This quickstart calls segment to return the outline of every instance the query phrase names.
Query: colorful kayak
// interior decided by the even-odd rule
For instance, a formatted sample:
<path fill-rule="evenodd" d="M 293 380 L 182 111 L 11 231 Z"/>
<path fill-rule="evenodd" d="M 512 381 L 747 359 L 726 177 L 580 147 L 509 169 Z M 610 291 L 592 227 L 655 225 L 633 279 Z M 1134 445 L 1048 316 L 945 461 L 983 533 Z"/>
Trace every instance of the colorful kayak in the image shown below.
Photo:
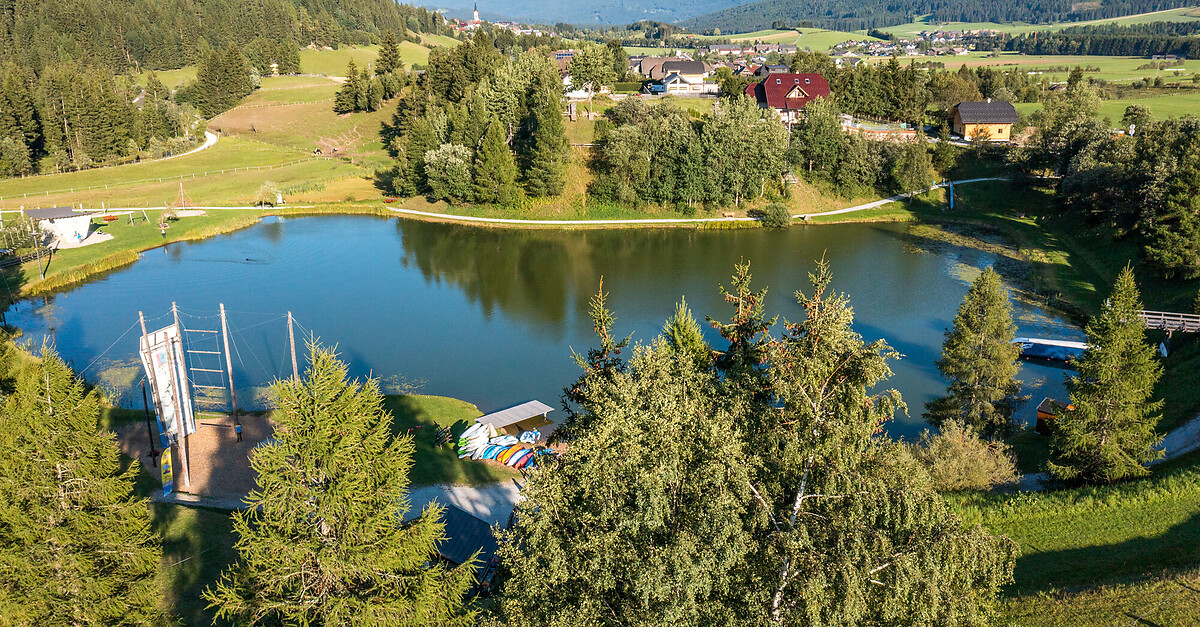
<path fill-rule="evenodd" d="M 531 452 L 529 454 L 525 455 L 515 464 L 513 466 L 514 469 L 523 469 L 531 464 L 536 455 Z"/>
<path fill-rule="evenodd" d="M 496 458 L 497 461 L 503 464 L 507 463 L 508 459 L 520 450 L 520 447 L 515 446 L 511 446 L 504 451 L 499 455 Z"/>
<path fill-rule="evenodd" d="M 530 449 L 524 449 L 510 457 L 506 465 L 510 466 L 515 468 L 517 464 L 519 464 L 521 460 L 527 457 L 533 453 Z"/>

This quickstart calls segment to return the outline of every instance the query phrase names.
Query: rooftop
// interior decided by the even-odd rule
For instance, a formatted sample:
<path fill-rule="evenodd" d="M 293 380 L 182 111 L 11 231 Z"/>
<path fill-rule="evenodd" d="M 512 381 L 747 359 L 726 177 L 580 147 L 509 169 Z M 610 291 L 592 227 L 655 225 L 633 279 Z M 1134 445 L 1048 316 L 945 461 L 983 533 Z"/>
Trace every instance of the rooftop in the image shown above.
<path fill-rule="evenodd" d="M 1015 124 L 1018 120 L 1017 112 L 1012 104 L 1006 101 L 989 99 L 988 101 L 972 102 L 960 102 L 956 107 L 964 124 Z"/>
<path fill-rule="evenodd" d="M 27 217 L 37 220 L 43 220 L 56 219 L 70 217 L 87 216 L 92 215 L 92 212 L 75 212 L 72 207 L 55 207 L 51 208 L 23 209 Z"/>
<path fill-rule="evenodd" d="M 497 429 L 518 423 L 535 417 L 543 416 L 554 409 L 536 399 L 522 404 L 477 418 L 477 422 L 488 424 Z"/>

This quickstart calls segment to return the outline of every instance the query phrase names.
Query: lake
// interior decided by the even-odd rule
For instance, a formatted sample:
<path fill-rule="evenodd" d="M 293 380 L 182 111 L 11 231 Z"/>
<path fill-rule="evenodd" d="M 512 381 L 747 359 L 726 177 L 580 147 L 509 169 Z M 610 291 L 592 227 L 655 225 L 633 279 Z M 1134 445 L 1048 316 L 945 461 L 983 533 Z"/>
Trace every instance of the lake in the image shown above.
<path fill-rule="evenodd" d="M 851 296 L 856 330 L 869 342 L 881 337 L 903 354 L 888 385 L 901 391 L 911 412 L 887 425 L 892 436 L 914 438 L 924 427 L 922 405 L 945 389 L 935 366 L 943 336 L 971 282 L 981 269 L 998 261 L 994 254 L 918 239 L 902 224 L 862 224 L 726 230 L 650 229 L 562 231 L 493 229 L 360 216 L 268 218 L 253 228 L 199 242 L 173 244 L 143 253 L 138 263 L 61 294 L 20 302 L 8 312 L 8 322 L 22 329 L 31 346 L 51 341 L 71 364 L 129 406 L 141 407 L 140 368 L 136 361 L 138 311 L 144 311 L 150 331 L 171 323 L 171 303 L 176 301 L 193 350 L 214 350 L 218 318 L 219 302 L 228 308 L 235 378 L 243 405 L 263 406 L 263 385 L 291 373 L 285 312 L 294 312 L 298 344 L 309 331 L 336 348 L 355 376 L 375 375 L 391 390 L 399 380 L 423 381 L 420 392 L 462 398 L 488 412 L 536 398 L 558 408 L 562 388 L 579 375 L 570 351 L 584 352 L 594 343 L 587 305 L 602 277 L 619 333 L 647 343 L 656 335 L 683 295 L 717 347 L 721 339 L 704 321 L 704 315 L 727 320 L 730 312 L 719 293 L 739 259 L 750 260 L 756 287 L 769 287 L 766 311 L 794 321 L 803 316 L 793 292 L 810 288 L 807 276 L 822 255 L 831 261 L 835 288 Z M 1043 395 L 1064 398 L 1062 369 L 1025 362 L 1021 375 L 1032 400 L 1019 411 L 1022 419 L 1030 422 Z M 1026 302 L 1014 302 L 1019 335 L 1080 339 L 1080 330 Z M 223 367 L 211 355 L 197 353 L 190 366 L 212 370 Z M 221 385 L 221 375 L 197 369 L 194 384 Z"/>

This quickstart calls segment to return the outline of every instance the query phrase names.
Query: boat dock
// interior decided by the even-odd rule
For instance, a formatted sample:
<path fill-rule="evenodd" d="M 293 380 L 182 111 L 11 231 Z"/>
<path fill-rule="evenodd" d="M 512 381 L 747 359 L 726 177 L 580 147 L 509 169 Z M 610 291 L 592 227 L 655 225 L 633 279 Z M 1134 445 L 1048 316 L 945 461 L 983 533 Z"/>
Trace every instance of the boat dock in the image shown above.
<path fill-rule="evenodd" d="M 1078 357 L 1089 348 L 1085 342 L 1076 341 L 1018 337 L 1013 339 L 1012 343 L 1020 347 L 1022 357 L 1042 359 L 1057 361 L 1069 361 Z"/>

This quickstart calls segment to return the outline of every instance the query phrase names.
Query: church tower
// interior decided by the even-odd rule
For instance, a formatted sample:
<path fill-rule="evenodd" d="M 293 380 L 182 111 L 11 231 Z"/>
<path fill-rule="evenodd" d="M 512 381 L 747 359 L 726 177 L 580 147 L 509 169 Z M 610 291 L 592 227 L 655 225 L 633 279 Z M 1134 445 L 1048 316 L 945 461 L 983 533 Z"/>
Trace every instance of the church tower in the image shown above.
<path fill-rule="evenodd" d="M 477 2 L 474 4 L 473 17 L 472 21 L 477 23 L 480 22 L 479 11 L 478 12 Z"/>

